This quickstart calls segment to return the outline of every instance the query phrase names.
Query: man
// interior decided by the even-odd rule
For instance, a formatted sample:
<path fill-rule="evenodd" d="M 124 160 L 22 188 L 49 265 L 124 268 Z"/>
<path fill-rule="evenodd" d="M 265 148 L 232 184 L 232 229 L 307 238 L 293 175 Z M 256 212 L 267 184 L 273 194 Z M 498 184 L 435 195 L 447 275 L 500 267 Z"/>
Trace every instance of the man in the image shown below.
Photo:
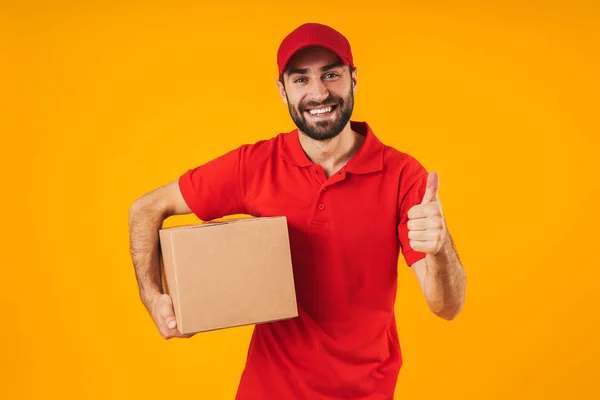
<path fill-rule="evenodd" d="M 164 219 L 172 215 L 193 213 L 204 221 L 236 214 L 257 216 L 286 215 L 288 222 L 299 316 L 288 320 L 256 325 L 236 399 L 392 399 L 402 361 L 394 313 L 399 252 L 411 266 L 432 312 L 449 321 L 461 311 L 465 295 L 465 275 L 447 229 L 438 197 L 438 175 L 434 172 L 429 174 L 414 158 L 381 143 L 367 123 L 351 121 L 357 78 L 350 45 L 344 36 L 330 27 L 318 24 L 305 24 L 290 33 L 281 43 L 277 57 L 279 71 L 278 90 L 298 129 L 249 145 L 243 145 L 203 165 L 187 171 L 176 180 L 138 199 L 130 208 L 131 251 L 142 300 L 164 338 L 185 337 L 177 329 L 170 296 L 162 293 L 159 272 L 158 232 Z"/>

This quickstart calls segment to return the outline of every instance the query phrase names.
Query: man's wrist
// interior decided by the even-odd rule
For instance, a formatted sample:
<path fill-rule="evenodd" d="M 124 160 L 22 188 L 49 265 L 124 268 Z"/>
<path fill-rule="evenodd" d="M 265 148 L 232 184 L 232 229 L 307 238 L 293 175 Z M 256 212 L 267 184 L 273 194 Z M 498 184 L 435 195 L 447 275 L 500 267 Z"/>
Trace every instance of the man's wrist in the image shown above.
<path fill-rule="evenodd" d="M 427 254 L 428 257 L 432 258 L 437 261 L 440 260 L 446 259 L 450 256 L 452 248 L 451 239 L 447 237 L 437 253 L 431 254 Z"/>
<path fill-rule="evenodd" d="M 446 268 L 450 262 L 451 258 L 452 245 L 448 237 L 445 242 L 437 253 L 433 254 L 426 254 L 426 260 L 429 274 L 437 276 L 445 272 Z"/>
<path fill-rule="evenodd" d="M 164 293 L 156 289 L 146 289 L 148 290 L 141 291 L 140 294 L 141 299 L 146 308 L 150 311 L 152 307 L 153 302 Z"/>

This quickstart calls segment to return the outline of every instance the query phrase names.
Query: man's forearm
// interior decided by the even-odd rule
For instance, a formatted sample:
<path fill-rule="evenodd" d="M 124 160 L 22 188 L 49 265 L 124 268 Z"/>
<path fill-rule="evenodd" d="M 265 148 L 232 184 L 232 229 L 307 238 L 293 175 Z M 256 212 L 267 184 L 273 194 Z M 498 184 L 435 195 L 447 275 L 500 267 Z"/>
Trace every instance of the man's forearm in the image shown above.
<path fill-rule="evenodd" d="M 465 273 L 450 237 L 448 239 L 440 251 L 435 255 L 427 254 L 425 259 L 427 267 L 424 284 L 426 295 L 430 308 L 439 316 L 445 319 L 450 320 L 457 316 L 464 303 L 466 284 L 466 277 Z"/>
<path fill-rule="evenodd" d="M 158 234 L 164 219 L 164 214 L 147 199 L 141 198 L 131 206 L 129 214 L 130 244 L 130 249 L 141 299 L 145 306 L 149 307 L 151 300 L 158 295 L 162 294 L 163 291 L 160 272 L 160 262 Z"/>

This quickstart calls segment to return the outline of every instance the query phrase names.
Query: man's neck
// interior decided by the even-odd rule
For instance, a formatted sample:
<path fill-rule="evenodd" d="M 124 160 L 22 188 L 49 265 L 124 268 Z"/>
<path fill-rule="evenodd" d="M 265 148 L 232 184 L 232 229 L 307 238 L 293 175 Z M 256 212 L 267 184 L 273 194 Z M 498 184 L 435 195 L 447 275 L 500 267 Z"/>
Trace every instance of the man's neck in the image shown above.
<path fill-rule="evenodd" d="M 324 141 L 314 140 L 299 130 L 299 137 L 300 143 L 307 157 L 314 163 L 320 165 L 323 169 L 327 177 L 329 177 L 346 165 L 346 164 L 358 150 L 361 146 L 364 140 L 364 136 L 352 130 L 350 122 L 348 122 L 343 131 L 335 137 L 329 140 Z"/>

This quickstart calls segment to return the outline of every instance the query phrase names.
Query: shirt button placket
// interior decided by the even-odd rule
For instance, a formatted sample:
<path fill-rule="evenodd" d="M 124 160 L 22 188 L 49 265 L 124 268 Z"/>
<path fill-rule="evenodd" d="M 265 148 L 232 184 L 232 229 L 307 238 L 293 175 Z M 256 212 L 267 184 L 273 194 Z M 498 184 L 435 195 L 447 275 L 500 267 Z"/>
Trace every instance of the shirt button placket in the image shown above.
<path fill-rule="evenodd" d="M 327 190 L 327 186 L 323 186 L 322 188 L 321 201 L 318 205 L 318 209 L 321 211 L 325 210 L 326 206 L 325 205 L 322 201 L 323 201 L 324 192 L 328 191 Z"/>
<path fill-rule="evenodd" d="M 318 190 L 317 195 L 317 202 L 316 202 L 313 216 L 312 223 L 319 225 L 326 224 L 328 219 L 327 217 L 327 213 L 324 212 L 326 208 L 324 197 L 328 189 L 324 179 L 320 179 L 325 177 L 320 173 L 318 168 L 314 167 L 313 166 L 312 171 L 313 175 L 314 173 L 316 189 Z"/>

